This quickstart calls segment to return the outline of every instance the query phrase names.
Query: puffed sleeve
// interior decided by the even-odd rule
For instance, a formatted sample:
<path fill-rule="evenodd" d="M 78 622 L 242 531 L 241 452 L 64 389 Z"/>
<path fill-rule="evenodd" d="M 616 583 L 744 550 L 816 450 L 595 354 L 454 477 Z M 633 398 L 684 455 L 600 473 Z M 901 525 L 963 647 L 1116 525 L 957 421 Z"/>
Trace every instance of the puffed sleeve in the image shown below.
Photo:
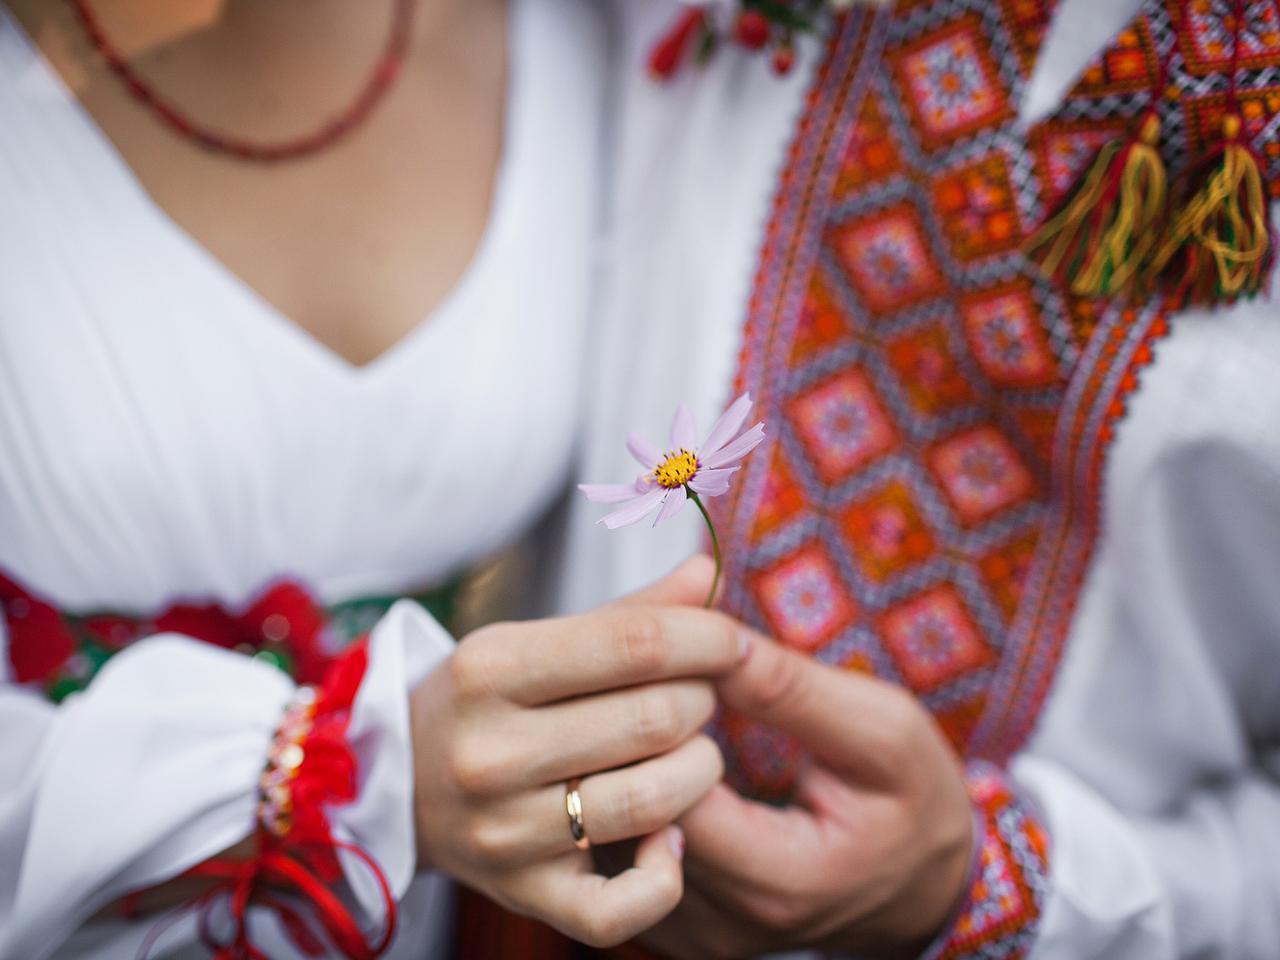
<path fill-rule="evenodd" d="M 243 840 L 254 827 L 258 783 L 269 746 L 295 686 L 283 673 L 259 661 L 170 633 L 140 641 L 108 662 L 86 690 L 55 707 L 14 684 L 0 689 L 0 959 L 37 960 L 58 950 L 75 933 L 85 956 L 133 956 L 156 921 L 86 923 L 98 910 L 130 892 L 166 881 Z M 329 812 L 334 834 L 363 848 L 381 867 L 397 897 L 407 888 L 414 871 L 412 776 L 407 690 L 453 648 L 450 636 L 417 605 L 403 600 L 390 610 L 371 635 L 368 665 L 353 704 L 347 737 L 358 761 L 358 798 Z M 348 878 L 358 902 L 372 914 L 379 909 L 376 893 L 365 872 L 352 869 Z M 171 928 L 164 940 L 168 948 L 176 935 Z"/>

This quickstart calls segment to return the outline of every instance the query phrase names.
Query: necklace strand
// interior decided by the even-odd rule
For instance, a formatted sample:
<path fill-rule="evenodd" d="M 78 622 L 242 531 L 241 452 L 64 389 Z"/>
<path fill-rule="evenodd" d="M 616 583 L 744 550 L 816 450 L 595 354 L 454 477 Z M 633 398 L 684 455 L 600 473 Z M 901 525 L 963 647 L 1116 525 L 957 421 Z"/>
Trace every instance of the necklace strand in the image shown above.
<path fill-rule="evenodd" d="M 88 0 L 70 0 L 91 43 L 132 95 L 166 126 L 179 135 L 210 151 L 244 160 L 271 163 L 295 159 L 322 151 L 346 136 L 365 121 L 399 74 L 409 47 L 415 0 L 397 0 L 388 41 L 372 73 L 354 99 L 343 111 L 310 133 L 276 142 L 264 142 L 237 136 L 197 123 L 175 105 L 159 95 L 153 87 L 134 70 L 106 35 Z"/>

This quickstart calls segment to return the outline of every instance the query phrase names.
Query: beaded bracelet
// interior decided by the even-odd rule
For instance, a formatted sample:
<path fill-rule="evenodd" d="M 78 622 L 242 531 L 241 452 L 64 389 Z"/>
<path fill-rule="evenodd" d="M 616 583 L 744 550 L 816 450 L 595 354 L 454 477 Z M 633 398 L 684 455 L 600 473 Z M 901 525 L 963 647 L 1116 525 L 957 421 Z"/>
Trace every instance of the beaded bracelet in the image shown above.
<path fill-rule="evenodd" d="M 267 763 L 260 779 L 257 815 L 260 826 L 275 837 L 283 838 L 288 835 L 293 825 L 293 806 L 292 783 L 305 759 L 304 742 L 312 730 L 318 696 L 315 687 L 301 686 L 294 694 L 287 706 L 268 753 Z"/>

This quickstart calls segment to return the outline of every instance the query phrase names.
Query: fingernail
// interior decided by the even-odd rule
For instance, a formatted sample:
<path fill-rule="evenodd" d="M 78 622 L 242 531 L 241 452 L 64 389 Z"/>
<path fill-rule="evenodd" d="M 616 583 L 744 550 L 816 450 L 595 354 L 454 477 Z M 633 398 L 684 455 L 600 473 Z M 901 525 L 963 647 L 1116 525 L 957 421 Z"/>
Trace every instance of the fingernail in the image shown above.
<path fill-rule="evenodd" d="M 682 861 L 685 850 L 685 838 L 682 830 L 676 826 L 671 826 L 667 832 L 667 842 L 673 855 L 678 862 Z"/>
<path fill-rule="evenodd" d="M 747 632 L 741 631 L 739 637 L 739 646 L 738 650 L 739 662 L 745 662 L 750 655 L 752 648 L 751 638 Z"/>

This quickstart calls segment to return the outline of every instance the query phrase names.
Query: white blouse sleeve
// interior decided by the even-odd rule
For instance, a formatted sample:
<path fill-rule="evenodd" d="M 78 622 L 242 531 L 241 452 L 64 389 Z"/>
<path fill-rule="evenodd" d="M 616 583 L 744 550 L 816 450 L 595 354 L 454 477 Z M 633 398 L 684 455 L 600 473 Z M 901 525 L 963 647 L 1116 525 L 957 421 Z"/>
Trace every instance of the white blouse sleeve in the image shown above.
<path fill-rule="evenodd" d="M 169 633 L 141 641 L 109 661 L 85 691 L 54 707 L 21 687 L 0 686 L 0 956 L 4 960 L 36 960 L 53 952 L 96 911 L 130 892 L 165 881 L 244 839 L 254 826 L 257 784 L 273 734 L 293 690 L 293 682 L 269 664 Z M 368 667 L 355 701 L 347 736 L 358 758 L 361 791 L 355 803 L 331 811 L 334 832 L 363 847 L 379 863 L 398 897 L 413 875 L 412 765 L 406 691 L 453 648 L 450 636 L 417 605 L 403 600 L 373 630 Z M 112 924 L 110 943 L 98 942 L 92 956 L 130 956 L 156 920 Z M 349 879 L 360 904 L 373 912 L 378 902 L 366 876 L 354 871 Z"/>
<path fill-rule="evenodd" d="M 1280 955 L 1280 562 L 1280 330 L 1274 305 L 1256 301 L 1211 313 L 1193 312 L 1177 318 L 1119 431 L 1109 474 L 1104 535 L 1040 729 L 1011 772 L 1041 811 L 1051 840 L 1050 885 L 1032 957 L 1036 960 L 1095 958 L 1162 960 L 1208 956 L 1234 960 L 1273 960 Z"/>

